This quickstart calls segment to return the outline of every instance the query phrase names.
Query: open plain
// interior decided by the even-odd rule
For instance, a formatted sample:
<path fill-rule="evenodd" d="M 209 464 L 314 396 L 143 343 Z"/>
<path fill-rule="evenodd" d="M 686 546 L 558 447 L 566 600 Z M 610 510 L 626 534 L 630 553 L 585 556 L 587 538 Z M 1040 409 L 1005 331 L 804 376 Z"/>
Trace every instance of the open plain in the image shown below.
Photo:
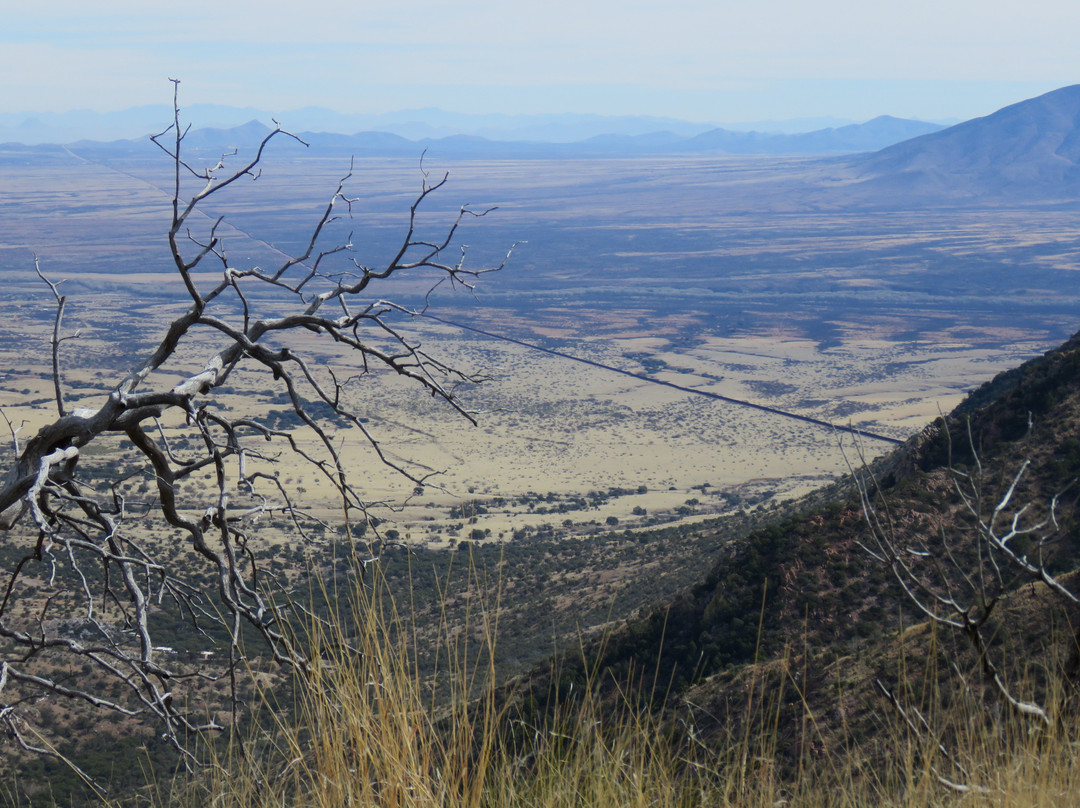
<path fill-rule="evenodd" d="M 424 158 L 429 178 L 449 169 L 452 179 L 421 212 L 421 227 L 440 234 L 463 201 L 498 209 L 462 227 L 470 267 L 492 264 L 519 241 L 505 270 L 480 278 L 475 291 L 438 289 L 430 298 L 431 313 L 489 334 L 401 314 L 400 330 L 450 364 L 488 375 L 491 381 L 459 391 L 478 427 L 394 378 L 370 377 L 350 390 L 351 403 L 389 456 L 421 475 L 438 472 L 416 497 L 413 484 L 380 464 L 360 431 L 342 426 L 338 437 L 373 503 L 394 503 L 383 515 L 403 534 L 436 544 L 471 536 L 507 537 L 543 526 L 570 535 L 743 509 L 802 494 L 847 470 L 841 446 L 852 438 L 821 426 L 699 395 L 700 390 L 902 440 L 959 401 L 964 392 L 1069 335 L 1080 307 L 1080 215 L 1059 203 L 907 205 L 867 198 L 842 162 L 789 158 L 668 158 L 438 162 L 438 154 Z M 52 411 L 48 351 L 55 301 L 33 270 L 33 256 L 69 298 L 64 324 L 62 364 L 72 400 L 94 407 L 183 306 L 182 289 L 167 267 L 168 160 L 150 150 L 119 154 L 89 147 L 6 155 L 1 162 L 0 365 L 3 410 L 25 439 Z M 266 264 L 297 248 L 349 163 L 340 157 L 305 153 L 292 143 L 272 151 L 259 179 L 237 187 L 230 205 L 206 213 L 226 216 L 222 232 L 232 265 Z M 352 240 L 360 263 L 377 267 L 393 250 L 422 177 L 419 160 L 357 160 L 345 192 L 357 199 L 329 237 Z M 235 377 L 218 403 L 264 417 L 288 416 L 257 373 Z M 335 510 L 314 471 L 291 467 L 285 476 L 314 510 Z M 422 278 L 390 283 L 373 294 L 420 310 L 430 282 Z M 170 377 L 197 370 L 215 348 L 209 333 Z M 349 370 L 314 342 L 294 344 L 324 369 Z M 619 494 L 585 506 L 581 495 L 613 490 Z M 863 450 L 872 456 L 891 444 L 863 438 Z M 272 311 L 274 300 L 258 298 L 252 304 Z"/>

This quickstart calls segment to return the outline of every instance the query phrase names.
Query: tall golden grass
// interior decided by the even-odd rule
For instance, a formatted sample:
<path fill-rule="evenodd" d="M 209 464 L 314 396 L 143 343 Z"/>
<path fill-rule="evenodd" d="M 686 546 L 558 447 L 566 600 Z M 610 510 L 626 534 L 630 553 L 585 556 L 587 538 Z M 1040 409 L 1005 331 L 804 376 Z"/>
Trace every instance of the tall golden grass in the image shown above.
<path fill-rule="evenodd" d="M 594 676 L 572 700 L 541 721 L 524 724 L 494 678 L 497 606 L 478 603 L 470 625 L 458 630 L 444 624 L 439 647 L 423 649 L 439 656 L 435 674 L 419 672 L 415 633 L 403 626 L 393 602 L 377 579 L 357 593 L 353 619 L 308 624 L 306 639 L 314 662 L 311 674 L 297 684 L 292 709 L 280 711 L 271 693 L 264 694 L 278 721 L 262 737 L 224 750 L 195 782 L 177 783 L 158 805 L 227 808 L 340 808 L 347 806 L 394 808 L 644 808 L 648 806 L 740 808 L 835 808 L 965 806 L 1061 808 L 1080 804 L 1080 741 L 1076 717 L 1067 710 L 1067 681 L 1063 678 L 1047 703 L 1055 720 L 1041 730 L 1005 714 L 990 722 L 983 708 L 936 710 L 924 706 L 923 716 L 938 732 L 916 731 L 896 713 L 886 711 L 872 752 L 853 744 L 833 756 L 803 752 L 795 764 L 777 756 L 777 736 L 781 703 L 800 698 L 795 676 L 777 691 L 747 693 L 749 717 L 721 740 L 695 744 L 691 732 L 672 743 L 672 720 L 661 710 L 640 708 L 601 694 Z M 804 700 L 803 749 L 812 750 L 818 720 Z M 938 744 L 948 735 L 947 756 Z"/>

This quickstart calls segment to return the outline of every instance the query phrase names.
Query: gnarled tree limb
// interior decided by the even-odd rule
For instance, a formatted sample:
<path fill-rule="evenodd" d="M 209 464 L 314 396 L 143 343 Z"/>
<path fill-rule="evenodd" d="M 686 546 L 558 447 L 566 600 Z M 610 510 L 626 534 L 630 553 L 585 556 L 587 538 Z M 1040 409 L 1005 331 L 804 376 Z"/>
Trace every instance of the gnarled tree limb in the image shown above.
<path fill-rule="evenodd" d="M 201 236 L 193 232 L 203 205 L 242 180 L 257 178 L 263 154 L 275 138 L 300 139 L 278 127 L 262 138 L 252 157 L 230 170 L 230 154 L 205 169 L 184 156 L 185 129 L 175 91 L 173 123 L 152 139 L 172 161 L 173 185 L 167 247 L 188 301 L 186 310 L 166 325 L 161 339 L 115 386 L 96 410 L 66 405 L 59 350 L 65 299 L 46 278 L 57 304 L 52 350 L 57 417 L 22 445 L 0 481 L 0 528 L 26 549 L 5 575 L 0 610 L 0 722 L 22 744 L 38 698 L 68 698 L 122 714 L 151 716 L 169 741 L 185 752 L 189 734 L 221 726 L 206 705 L 190 704 L 176 694 L 182 683 L 233 675 L 253 636 L 276 662 L 303 671 L 309 662 L 282 619 L 249 545 L 255 520 L 273 512 L 306 534 L 312 521 L 271 470 L 283 458 L 312 465 L 339 500 L 346 531 L 366 522 L 368 505 L 343 457 L 335 430 L 352 429 L 370 443 L 380 458 L 420 485 L 428 476 L 391 462 L 342 394 L 352 381 L 379 368 L 400 375 L 472 420 L 453 390 L 456 383 L 483 380 L 435 358 L 405 336 L 391 320 L 422 313 L 371 294 L 393 276 L 426 274 L 432 286 L 447 282 L 471 289 L 478 276 L 502 267 L 470 268 L 455 240 L 464 219 L 487 214 L 463 208 L 438 237 L 421 236 L 420 207 L 447 179 L 430 182 L 423 169 L 420 193 L 410 207 L 404 236 L 387 264 L 371 268 L 354 259 L 351 239 L 332 241 L 330 224 L 351 215 L 353 201 L 345 193 L 351 166 L 317 216 L 301 251 L 268 268 L 234 266 L 224 250 L 218 217 Z M 267 379 L 319 446 L 317 453 L 301 446 L 290 431 L 232 411 L 216 394 L 231 375 L 247 367 L 267 370 Z M 209 641 L 215 637 L 228 646 L 229 669 L 216 671 L 175 659 L 155 641 L 156 617 L 166 607 Z M 357 372 L 342 380 L 281 338 L 299 332 L 351 357 Z M 110 440 L 123 451 L 123 468 L 111 476 L 86 472 L 83 449 Z M 168 363 L 191 364 L 209 332 L 218 342 L 196 370 L 177 382 L 163 370 Z M 170 445 L 161 421 L 184 423 L 190 439 L 182 451 Z M 124 482 L 134 474 L 148 475 L 152 490 L 136 502 Z M 27 585 L 49 593 L 37 614 L 26 613 Z M 216 264 L 218 277 L 208 282 L 204 267 Z M 83 665 L 80 677 L 69 675 L 73 665 Z"/>

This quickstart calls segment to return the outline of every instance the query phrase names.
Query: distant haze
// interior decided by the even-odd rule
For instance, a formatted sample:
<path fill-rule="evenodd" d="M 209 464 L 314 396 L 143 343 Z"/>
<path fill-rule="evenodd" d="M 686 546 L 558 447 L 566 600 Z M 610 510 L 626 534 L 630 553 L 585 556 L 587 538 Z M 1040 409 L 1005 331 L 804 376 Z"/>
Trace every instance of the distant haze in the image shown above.
<path fill-rule="evenodd" d="M 1080 4 L 1053 0 L 909 0 L 903 3 L 870 3 L 860 0 L 750 2 L 605 0 L 546 0 L 542 2 L 399 0 L 395 2 L 291 3 L 284 0 L 189 0 L 180 7 L 132 0 L 40 0 L 34 3 L 6 3 L 0 34 L 0 112 L 38 114 L 86 108 L 100 113 L 171 101 L 170 76 L 183 80 L 181 101 L 285 111 L 314 106 L 360 115 L 434 107 L 466 113 L 641 115 L 724 125 L 816 117 L 862 122 L 883 115 L 934 121 L 971 118 L 1077 80 L 1080 64 L 1075 32 L 1080 29 Z"/>
<path fill-rule="evenodd" d="M 635 135 L 667 130 L 682 135 L 694 135 L 716 128 L 717 123 L 685 121 L 647 116 L 609 116 L 578 114 L 550 115 L 472 115 L 449 112 L 434 108 L 378 114 L 346 114 L 323 108 L 310 107 L 289 111 L 275 111 L 214 105 L 194 104 L 184 106 L 184 118 L 200 128 L 231 129 L 255 120 L 269 126 L 275 119 L 291 131 L 339 133 L 384 132 L 415 140 L 465 134 L 496 140 L 531 140 L 547 142 L 571 142 L 602 134 Z M 110 113 L 97 113 L 81 110 L 57 114 L 0 114 L 0 141 L 31 143 L 132 139 L 164 128 L 172 120 L 172 109 L 164 105 L 149 105 Z"/>

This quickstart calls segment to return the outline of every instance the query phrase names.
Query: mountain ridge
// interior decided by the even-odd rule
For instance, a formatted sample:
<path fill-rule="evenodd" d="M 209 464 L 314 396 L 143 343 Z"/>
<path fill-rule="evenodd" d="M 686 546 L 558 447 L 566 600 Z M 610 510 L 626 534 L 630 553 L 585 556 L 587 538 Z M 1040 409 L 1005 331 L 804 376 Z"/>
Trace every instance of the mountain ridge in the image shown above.
<path fill-rule="evenodd" d="M 688 138 L 721 126 L 729 130 L 793 134 L 843 127 L 856 121 L 829 117 L 725 123 L 689 120 L 655 115 L 603 115 L 595 113 L 458 113 L 430 107 L 378 113 L 344 113 L 321 107 L 311 106 L 293 110 L 272 112 L 251 107 L 235 107 L 212 104 L 190 104 L 182 108 L 186 118 L 217 129 L 230 129 L 254 118 L 267 124 L 276 119 L 292 130 L 338 134 L 352 134 L 365 131 L 380 131 L 414 140 L 435 139 L 460 133 L 505 141 L 575 142 L 606 134 L 633 136 L 666 130 Z M 69 143 L 84 139 L 105 142 L 127 139 L 162 130 L 172 118 L 172 108 L 160 103 L 107 112 L 88 111 L 0 113 L 0 142 L 18 142 L 30 145 L 45 143 Z"/>
<path fill-rule="evenodd" d="M 449 157 L 545 157 L 618 156 L 659 154 L 698 155 L 783 155 L 787 154 L 830 155 L 873 150 L 919 134 L 941 130 L 940 125 L 888 116 L 880 116 L 867 122 L 797 134 L 739 131 L 717 128 L 691 136 L 668 130 L 657 130 L 634 134 L 605 133 L 574 141 L 498 140 L 467 133 L 412 139 L 391 132 L 365 131 L 348 134 L 302 131 L 294 133 L 319 153 L 346 153 L 361 156 L 414 156 L 422 150 Z M 185 138 L 188 149 L 225 151 L 252 146 L 273 129 L 259 119 L 254 118 L 234 127 L 207 127 L 191 130 Z M 112 156 L 136 153 L 144 148 L 146 140 L 98 141 L 83 139 L 65 145 Z M 0 144 L 0 149 L 41 149 L 53 144 L 27 144 L 10 142 Z"/>
<path fill-rule="evenodd" d="M 851 165 L 862 182 L 879 188 L 955 198 L 978 195 L 1000 198 L 1027 199 L 1059 195 L 1080 196 L 1080 85 L 1071 85 L 1003 108 L 991 114 L 885 147 L 878 152 L 853 159 Z"/>

